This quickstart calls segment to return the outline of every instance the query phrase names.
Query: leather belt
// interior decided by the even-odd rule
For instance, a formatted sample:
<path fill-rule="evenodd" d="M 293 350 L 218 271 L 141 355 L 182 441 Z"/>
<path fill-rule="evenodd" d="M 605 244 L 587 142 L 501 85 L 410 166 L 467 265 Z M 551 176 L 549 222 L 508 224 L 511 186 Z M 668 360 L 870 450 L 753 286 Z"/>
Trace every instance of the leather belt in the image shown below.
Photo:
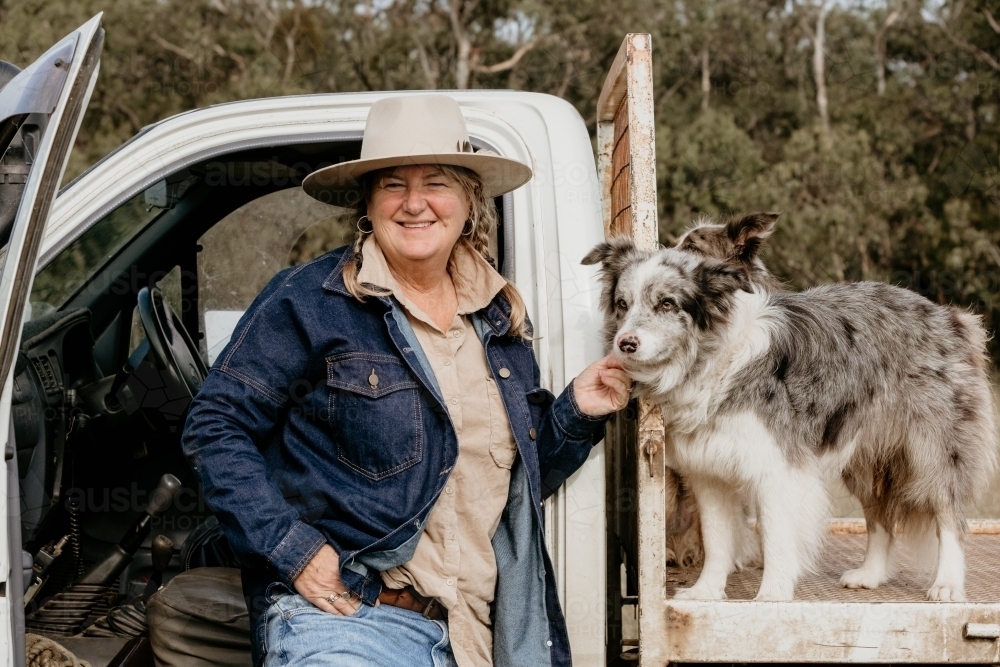
<path fill-rule="evenodd" d="M 435 598 L 426 597 L 418 593 L 413 587 L 409 585 L 402 589 L 391 589 L 384 587 L 377 599 L 382 603 L 422 614 L 425 618 L 432 620 L 447 621 L 447 609 Z"/>

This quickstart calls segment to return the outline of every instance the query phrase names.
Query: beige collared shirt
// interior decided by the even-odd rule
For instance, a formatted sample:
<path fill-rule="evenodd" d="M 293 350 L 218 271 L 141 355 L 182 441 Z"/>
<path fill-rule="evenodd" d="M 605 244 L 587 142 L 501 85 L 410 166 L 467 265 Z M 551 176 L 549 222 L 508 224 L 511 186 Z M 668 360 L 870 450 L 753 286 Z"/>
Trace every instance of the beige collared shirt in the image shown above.
<path fill-rule="evenodd" d="M 507 282 L 487 262 L 461 244 L 455 246 L 449 268 L 458 296 L 458 311 L 447 331 L 441 331 L 426 314 L 406 297 L 391 273 L 381 250 L 373 236 L 363 245 L 363 261 L 357 280 L 391 291 L 406 311 L 407 318 L 435 374 L 458 438 L 459 456 L 446 486 L 429 515 L 411 561 L 382 573 L 384 584 L 391 589 L 412 585 L 420 594 L 438 599 L 449 611 L 449 633 L 457 667 L 488 667 L 492 665 L 492 635 L 489 606 L 494 599 L 497 571 L 491 540 L 507 501 L 511 468 L 516 455 L 516 447 L 505 409 L 486 360 L 484 349 L 467 315 L 486 307 Z"/>

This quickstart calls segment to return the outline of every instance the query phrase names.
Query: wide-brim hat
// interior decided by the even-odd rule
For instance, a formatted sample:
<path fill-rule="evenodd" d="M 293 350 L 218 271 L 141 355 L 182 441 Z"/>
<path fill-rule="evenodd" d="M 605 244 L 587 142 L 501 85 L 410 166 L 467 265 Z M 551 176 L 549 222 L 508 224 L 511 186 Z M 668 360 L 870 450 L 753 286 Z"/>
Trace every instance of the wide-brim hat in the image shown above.
<path fill-rule="evenodd" d="M 374 103 L 370 108 L 364 132 L 360 159 L 341 163 L 317 170 L 304 179 L 302 186 L 306 193 L 322 202 L 338 206 L 352 207 L 360 197 L 359 178 L 364 174 L 381 168 L 410 165 L 436 164 L 464 167 L 476 173 L 482 181 L 486 197 L 495 197 L 518 188 L 531 178 L 532 170 L 527 164 L 483 150 L 474 151 L 468 135 L 465 119 L 458 104 L 453 98 L 443 95 L 404 95 L 384 98 Z"/>

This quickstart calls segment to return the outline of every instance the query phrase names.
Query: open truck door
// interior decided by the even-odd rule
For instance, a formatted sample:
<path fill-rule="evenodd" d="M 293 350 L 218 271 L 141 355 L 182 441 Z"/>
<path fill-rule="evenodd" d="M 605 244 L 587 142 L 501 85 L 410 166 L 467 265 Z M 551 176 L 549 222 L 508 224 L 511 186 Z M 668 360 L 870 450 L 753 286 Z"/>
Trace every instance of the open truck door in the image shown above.
<path fill-rule="evenodd" d="M 90 95 L 96 81 L 104 35 L 100 14 L 63 39 L 0 89 L 0 157 L 15 143 L 23 152 L 22 164 L 4 164 L 0 193 L 4 210 L 14 214 L 0 223 L 0 244 L 7 243 L 0 251 L 0 348 L 0 441 L 4 446 L 7 474 L 0 476 L 0 499 L 7 504 L 0 526 L 0 665 L 23 665 L 25 660 L 23 594 L 32 562 L 24 560 L 21 545 L 19 493 L 11 415 L 14 368 L 24 318 L 42 236 Z"/>
<path fill-rule="evenodd" d="M 760 602 L 753 600 L 760 582 L 760 567 L 730 575 L 726 601 L 673 600 L 677 587 L 694 584 L 701 567 L 667 567 L 666 527 L 676 511 L 678 477 L 665 466 L 666 432 L 659 408 L 639 400 L 614 417 L 607 430 L 608 556 L 608 660 L 636 661 L 643 667 L 662 667 L 670 663 L 946 663 L 997 664 L 1000 654 L 1000 522 L 970 520 L 970 534 L 966 540 L 968 603 L 926 602 L 919 582 L 889 583 L 874 590 L 842 589 L 838 580 L 843 570 L 860 564 L 866 539 L 864 520 L 834 520 L 817 572 L 799 582 L 793 602 Z M 630 235 L 639 249 L 656 249 L 658 235 L 650 36 L 642 34 L 627 35 L 604 85 L 598 104 L 598 165 L 606 236 Z M 621 638 L 621 608 L 635 611 L 630 637 Z"/>

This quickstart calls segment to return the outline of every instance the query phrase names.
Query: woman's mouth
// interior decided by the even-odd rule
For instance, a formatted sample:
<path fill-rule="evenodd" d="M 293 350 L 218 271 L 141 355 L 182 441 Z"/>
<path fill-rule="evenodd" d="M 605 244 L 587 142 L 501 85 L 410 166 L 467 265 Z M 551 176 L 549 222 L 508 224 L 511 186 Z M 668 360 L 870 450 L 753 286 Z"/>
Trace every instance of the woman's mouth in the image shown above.
<path fill-rule="evenodd" d="M 419 229 L 428 227 L 434 224 L 433 221 L 425 221 L 421 222 L 398 222 L 396 223 L 406 229 Z"/>

